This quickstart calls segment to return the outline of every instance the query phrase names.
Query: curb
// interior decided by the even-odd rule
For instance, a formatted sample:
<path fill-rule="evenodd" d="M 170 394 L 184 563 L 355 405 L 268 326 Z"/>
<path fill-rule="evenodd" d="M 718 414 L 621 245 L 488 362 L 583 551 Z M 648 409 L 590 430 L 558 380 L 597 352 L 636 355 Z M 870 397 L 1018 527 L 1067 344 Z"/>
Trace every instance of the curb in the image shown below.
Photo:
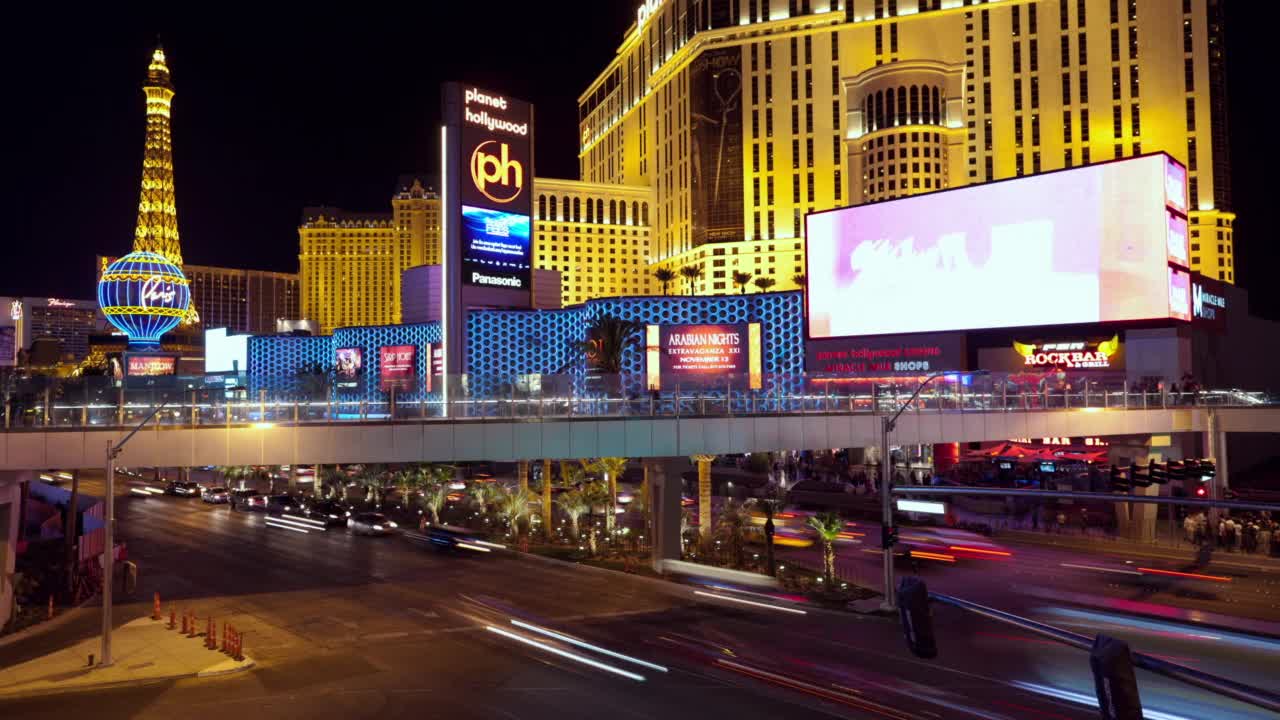
<path fill-rule="evenodd" d="M 83 685 L 65 688 L 52 688 L 24 691 L 20 690 L 11 692 L 0 690 L 0 702 L 4 702 L 59 695 L 101 691 L 143 686 L 190 678 L 205 678 L 222 677 L 246 671 L 255 667 L 257 663 L 247 656 L 244 664 L 237 667 L 216 671 L 201 671 L 181 673 L 130 680 L 123 680 Z"/>
<path fill-rule="evenodd" d="M 555 565 L 560 567 L 584 569 L 612 576 L 621 576 L 636 580 L 640 580 L 660 589 L 666 594 L 683 598 L 698 587 L 692 585 L 643 575 L 627 573 L 573 561 L 564 561 L 539 555 L 532 552 L 525 553 L 513 552 L 518 557 L 532 559 L 536 562 Z M 809 614 L 857 620 L 889 617 L 879 611 L 861 612 L 851 607 L 847 610 L 835 610 L 810 604 L 796 603 L 783 599 L 777 599 L 777 603 L 793 605 L 804 610 Z"/>
<path fill-rule="evenodd" d="M 94 594 L 78 605 L 66 609 L 51 620 L 47 620 L 14 633 L 0 637 L 0 648 L 8 646 L 43 634 L 54 630 L 68 623 L 73 619 L 82 615 L 80 611 L 99 599 L 99 595 Z"/>

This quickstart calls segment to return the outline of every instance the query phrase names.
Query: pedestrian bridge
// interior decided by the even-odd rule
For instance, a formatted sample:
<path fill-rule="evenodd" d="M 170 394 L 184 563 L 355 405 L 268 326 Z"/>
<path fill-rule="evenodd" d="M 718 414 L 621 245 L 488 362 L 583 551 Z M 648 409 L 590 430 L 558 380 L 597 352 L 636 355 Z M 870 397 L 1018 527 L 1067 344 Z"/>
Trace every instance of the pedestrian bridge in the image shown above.
<path fill-rule="evenodd" d="M 907 399 L 892 393 L 866 394 L 811 394 L 719 397 L 605 398 L 537 398 L 369 405 L 346 407 L 330 402 L 253 401 L 167 405 L 128 442 L 117 460 L 119 465 L 175 467 L 382 462 L 502 461 L 620 456 L 635 458 L 873 446 L 879 444 L 882 418 Z M 1280 432 L 1280 405 L 1260 395 L 1233 391 L 1206 391 L 1184 399 L 1152 393 L 962 393 L 937 391 L 916 398 L 898 420 L 893 444 L 993 441 L 1019 437 L 1101 436 L 1210 431 L 1211 421 L 1219 432 Z M 144 403 L 75 406 L 51 403 L 0 431 L 0 471 L 102 467 L 108 443 L 117 442 L 154 408 Z"/>

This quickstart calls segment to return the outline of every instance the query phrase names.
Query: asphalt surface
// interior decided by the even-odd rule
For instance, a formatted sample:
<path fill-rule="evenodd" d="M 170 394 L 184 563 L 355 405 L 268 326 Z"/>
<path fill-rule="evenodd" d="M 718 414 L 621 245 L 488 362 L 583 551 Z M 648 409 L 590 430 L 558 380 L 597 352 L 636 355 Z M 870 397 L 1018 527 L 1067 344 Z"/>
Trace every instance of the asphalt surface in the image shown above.
<path fill-rule="evenodd" d="M 1086 655 L 948 608 L 937 609 L 941 656 L 929 662 L 909 656 L 896 621 L 819 612 L 798 615 L 691 594 L 686 588 L 615 574 L 518 558 L 507 552 L 461 556 L 433 553 L 401 538 L 354 537 L 341 530 L 303 534 L 265 526 L 262 514 L 240 513 L 192 499 L 123 497 L 118 501 L 119 527 L 141 574 L 140 598 L 117 607 L 117 624 L 150 613 L 152 591 L 160 591 L 167 612 L 170 602 L 231 621 L 246 632 L 245 649 L 260 665 L 248 674 L 0 703 L 0 717 L 258 718 L 379 717 L 547 718 L 818 717 L 877 718 L 1093 718 Z M 1140 674 L 1140 681 L 1168 717 L 1269 717 L 1263 713 L 1195 691 L 1182 691 Z M 0 650 L 0 668 L 95 632 L 97 619 L 91 614 L 54 632 Z M 511 623 L 512 619 L 578 638 L 596 647 L 575 646 Z M 643 660 L 647 666 L 601 652 L 599 648 Z M 585 665 L 563 653 L 589 658 L 597 664 Z M 554 652 L 524 641 L 547 641 Z"/>

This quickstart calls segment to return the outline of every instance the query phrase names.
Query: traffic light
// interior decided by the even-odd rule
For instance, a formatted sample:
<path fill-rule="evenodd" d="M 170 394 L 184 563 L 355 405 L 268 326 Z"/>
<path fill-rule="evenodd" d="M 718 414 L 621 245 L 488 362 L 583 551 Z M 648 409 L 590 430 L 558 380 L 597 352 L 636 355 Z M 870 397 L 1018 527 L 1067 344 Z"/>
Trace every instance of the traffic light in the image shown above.
<path fill-rule="evenodd" d="M 1208 485 L 1202 482 L 1195 487 L 1194 493 L 1195 497 L 1203 499 L 1208 497 Z"/>
<path fill-rule="evenodd" d="M 1167 483 L 1169 478 L 1166 466 L 1151 459 L 1148 463 L 1148 476 L 1152 482 L 1159 484 L 1163 484 Z"/>
<path fill-rule="evenodd" d="M 882 526 L 882 549 L 888 550 L 894 547 L 898 542 L 898 530 L 896 526 L 887 526 Z"/>
<path fill-rule="evenodd" d="M 1100 634 L 1096 637 L 1090 653 L 1090 666 L 1094 676 L 1096 695 L 1101 712 L 1103 720 L 1142 720 L 1143 716 L 1141 701 L 1128 645 L 1122 640 Z"/>
<path fill-rule="evenodd" d="M 1131 463 L 1129 470 L 1129 478 L 1130 484 L 1145 488 L 1152 484 L 1152 479 L 1148 473 L 1140 472 L 1136 464 Z"/>
<path fill-rule="evenodd" d="M 1171 461 L 1167 463 L 1167 476 L 1170 481 L 1183 481 L 1187 476 L 1187 463 L 1178 461 Z"/>
<path fill-rule="evenodd" d="M 937 645 L 934 631 L 927 587 L 924 581 L 916 577 L 907 576 L 902 578 L 899 584 L 897 597 L 904 634 L 909 650 L 918 657 L 929 659 L 937 656 Z"/>
<path fill-rule="evenodd" d="M 1109 483 L 1112 490 L 1118 490 L 1127 491 L 1130 487 L 1130 483 L 1128 478 L 1124 469 L 1117 465 L 1111 465 L 1109 473 Z"/>

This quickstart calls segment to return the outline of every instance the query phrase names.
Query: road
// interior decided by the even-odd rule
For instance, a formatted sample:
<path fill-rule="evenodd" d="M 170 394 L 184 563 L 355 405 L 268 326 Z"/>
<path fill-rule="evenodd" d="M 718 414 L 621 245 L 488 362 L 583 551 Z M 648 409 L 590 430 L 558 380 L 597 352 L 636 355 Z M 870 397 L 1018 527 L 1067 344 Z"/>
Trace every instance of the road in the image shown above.
<path fill-rule="evenodd" d="M 356 538 L 341 531 L 301 534 L 265 526 L 262 515 L 233 512 L 189 499 L 122 497 L 119 502 L 120 531 L 142 571 L 141 601 L 119 607 L 117 623 L 148 614 L 153 589 L 169 602 L 230 621 L 247 632 L 245 648 L 261 665 L 251 673 L 224 678 L 178 681 L 145 687 L 0 703 L 0 717 L 63 718 L 79 714 L 110 718 L 275 718 L 439 716 L 470 718 L 695 717 L 773 718 L 807 716 L 857 718 L 1093 718 L 1097 714 L 1068 693 L 1091 694 L 1085 656 L 944 608 L 937 611 L 943 652 L 935 662 L 910 657 L 895 621 L 816 612 L 801 616 L 695 596 L 685 588 L 572 566 L 521 559 L 507 553 L 458 557 L 428 552 L 400 538 Z M 642 675 L 643 682 L 557 655 L 486 629 L 516 630 L 512 618 L 579 637 L 588 643 L 668 668 L 659 672 L 588 650 L 556 646 Z M 1264 717 L 1239 706 L 1196 693 L 1183 693 L 1185 706 L 1164 717 Z M 40 653 L 74 633 L 93 634 L 93 617 L 37 641 L 0 649 L 0 668 Z"/>

